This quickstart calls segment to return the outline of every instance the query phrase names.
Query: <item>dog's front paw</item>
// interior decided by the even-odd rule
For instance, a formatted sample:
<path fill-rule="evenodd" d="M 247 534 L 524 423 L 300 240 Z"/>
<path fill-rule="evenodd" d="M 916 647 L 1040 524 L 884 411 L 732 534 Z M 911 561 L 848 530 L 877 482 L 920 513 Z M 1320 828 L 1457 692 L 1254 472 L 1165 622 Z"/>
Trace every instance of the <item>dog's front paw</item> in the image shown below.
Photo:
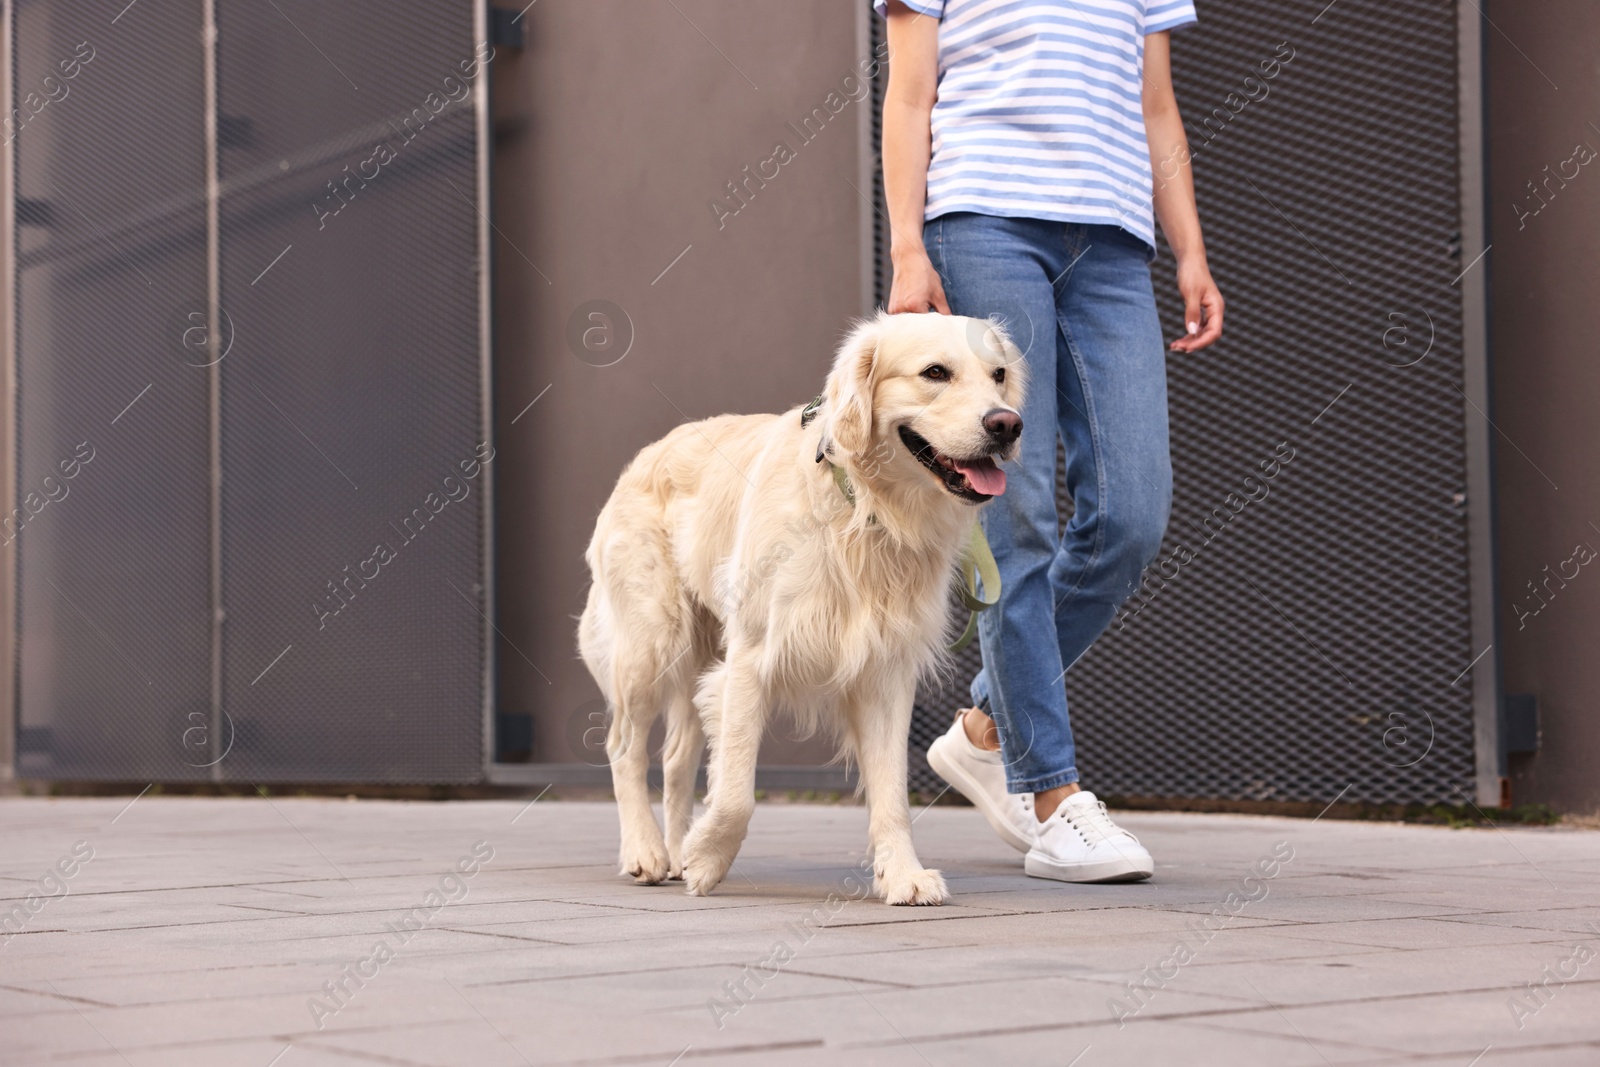
<path fill-rule="evenodd" d="M 638 846 L 624 846 L 621 856 L 621 873 L 634 877 L 639 884 L 658 884 L 668 877 L 671 861 L 663 844 L 649 843 Z"/>
<path fill-rule="evenodd" d="M 681 874 L 690 895 L 706 896 L 723 880 L 732 864 L 732 853 L 719 848 L 710 839 L 711 835 L 703 831 L 691 833 L 684 846 L 684 855 Z"/>
<path fill-rule="evenodd" d="M 949 899 L 950 894 L 941 873 L 937 870 L 913 868 L 902 872 L 884 874 L 876 879 L 874 890 L 889 905 L 941 905 Z"/>

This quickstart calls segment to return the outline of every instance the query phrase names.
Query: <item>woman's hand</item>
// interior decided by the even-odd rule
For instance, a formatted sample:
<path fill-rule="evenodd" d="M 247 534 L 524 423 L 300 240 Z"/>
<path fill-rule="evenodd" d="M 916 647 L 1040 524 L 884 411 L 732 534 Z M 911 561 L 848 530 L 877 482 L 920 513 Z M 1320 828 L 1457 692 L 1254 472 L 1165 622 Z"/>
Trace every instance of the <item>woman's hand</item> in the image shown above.
<path fill-rule="evenodd" d="M 890 314 L 937 312 L 947 315 L 951 313 L 940 278 L 924 249 L 918 250 L 893 257 L 893 278 L 887 310 Z"/>
<path fill-rule="evenodd" d="M 1172 352 L 1190 353 L 1206 348 L 1219 339 L 1222 333 L 1224 304 L 1222 296 L 1210 272 L 1205 256 L 1201 253 L 1180 260 L 1177 272 L 1177 281 L 1179 292 L 1184 302 L 1184 318 L 1186 334 L 1171 343 L 1169 347 Z"/>

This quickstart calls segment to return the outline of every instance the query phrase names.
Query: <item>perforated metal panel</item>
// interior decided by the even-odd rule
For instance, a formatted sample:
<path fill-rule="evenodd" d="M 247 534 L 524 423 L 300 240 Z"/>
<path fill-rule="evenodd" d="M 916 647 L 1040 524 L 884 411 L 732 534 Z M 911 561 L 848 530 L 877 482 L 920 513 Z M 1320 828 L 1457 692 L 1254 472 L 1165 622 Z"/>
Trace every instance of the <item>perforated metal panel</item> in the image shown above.
<path fill-rule="evenodd" d="M 1088 784 L 1105 794 L 1295 801 L 1462 802 L 1474 779 L 1470 598 L 1461 295 L 1459 150 L 1455 5 L 1444 2 L 1344 0 L 1313 23 L 1316 6 L 1235 0 L 1201 7 L 1201 25 L 1174 36 L 1174 75 L 1194 154 L 1194 170 L 1212 268 L 1228 300 L 1227 337 L 1208 354 L 1168 358 L 1176 501 L 1165 543 L 1144 595 L 1066 676 L 1080 766 Z M 945 728 L 978 662 L 969 652 L 952 691 L 922 694 L 915 746 Z M 1167 337 L 1183 330 L 1166 251 L 1152 267 Z M 1294 455 L 1268 480 L 1263 465 L 1286 453 Z M 1278 60 L 1275 76 L 1263 80 L 1261 62 Z"/>
<path fill-rule="evenodd" d="M 183 765 L 182 736 L 191 713 L 210 718 L 206 375 L 183 364 L 186 315 L 206 307 L 201 74 L 198 6 L 159 5 L 112 25 L 104 4 L 71 0 L 14 5 L 14 94 L 25 121 L 10 127 L 16 179 L 15 226 L 6 223 L 16 251 L 17 498 L 4 536 L 17 538 L 19 645 L 18 774 L 70 778 L 198 777 L 204 772 Z M 80 448 L 89 461 L 72 467 Z"/>
<path fill-rule="evenodd" d="M 483 85 L 490 70 L 480 5 L 469 0 L 341 3 L 216 1 L 214 82 L 206 71 L 207 5 L 22 4 L 17 16 L 18 79 L 28 85 L 85 38 L 97 49 L 60 104 L 53 103 L 19 136 L 19 468 L 23 490 L 86 437 L 97 449 L 61 503 L 53 503 L 21 533 L 21 775 L 39 777 L 451 783 L 482 780 L 490 601 L 485 533 L 490 479 L 485 375 Z M 207 130 L 215 130 L 215 188 L 208 188 Z"/>
<path fill-rule="evenodd" d="M 272 5 L 224 4 L 219 20 L 220 116 L 235 132 L 222 149 L 223 306 L 238 330 L 235 351 L 222 363 L 223 585 L 227 611 L 224 699 L 238 729 L 240 751 L 223 764 L 230 776 L 375 781 L 473 781 L 483 776 L 482 709 L 484 572 L 481 505 L 492 464 L 471 480 L 459 469 L 481 443 L 475 109 L 458 64 L 475 56 L 470 3 L 277 3 L 289 19 L 325 38 L 323 62 Z M 379 545 L 393 551 L 393 561 L 369 563 Z M 290 644 L 284 658 L 257 682 L 257 675 Z M 257 282 L 257 275 L 281 252 L 285 257 Z"/>

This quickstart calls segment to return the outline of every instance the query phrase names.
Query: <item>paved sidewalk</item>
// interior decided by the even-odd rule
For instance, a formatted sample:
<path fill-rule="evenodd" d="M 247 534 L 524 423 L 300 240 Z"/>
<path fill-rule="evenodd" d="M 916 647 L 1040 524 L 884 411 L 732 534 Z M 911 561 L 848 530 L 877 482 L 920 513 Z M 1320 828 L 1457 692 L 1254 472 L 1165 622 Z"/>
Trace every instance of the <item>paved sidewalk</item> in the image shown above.
<path fill-rule="evenodd" d="M 711 899 L 688 899 L 679 886 L 640 888 L 612 873 L 617 828 L 609 804 L 144 798 L 0 799 L 0 891 L 8 911 L 31 890 L 53 894 L 0 949 L 0 1064 L 246 1067 L 380 1064 L 497 1067 L 524 1064 L 905 1065 L 1322 1064 L 1596 1065 L 1600 1048 L 1600 832 L 1566 829 L 1467 830 L 1216 815 L 1126 814 L 1159 863 L 1153 885 L 1074 887 L 1032 880 L 970 808 L 935 807 L 915 827 L 924 862 L 943 868 L 956 898 L 944 908 L 900 909 L 861 899 L 852 870 L 865 846 L 864 808 L 762 805 L 731 879 Z"/>

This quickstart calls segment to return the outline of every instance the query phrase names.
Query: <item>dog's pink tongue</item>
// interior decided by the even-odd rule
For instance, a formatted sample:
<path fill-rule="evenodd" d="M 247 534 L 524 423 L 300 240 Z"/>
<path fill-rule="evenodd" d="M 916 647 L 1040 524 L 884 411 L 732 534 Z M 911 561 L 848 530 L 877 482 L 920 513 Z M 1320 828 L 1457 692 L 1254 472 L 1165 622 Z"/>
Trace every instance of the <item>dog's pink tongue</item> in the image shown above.
<path fill-rule="evenodd" d="M 992 460 L 986 458 L 973 463 L 965 463 L 957 462 L 956 466 L 966 477 L 968 481 L 977 492 L 990 496 L 999 496 L 1004 494 L 1007 480 L 1005 472 L 996 466 Z"/>

